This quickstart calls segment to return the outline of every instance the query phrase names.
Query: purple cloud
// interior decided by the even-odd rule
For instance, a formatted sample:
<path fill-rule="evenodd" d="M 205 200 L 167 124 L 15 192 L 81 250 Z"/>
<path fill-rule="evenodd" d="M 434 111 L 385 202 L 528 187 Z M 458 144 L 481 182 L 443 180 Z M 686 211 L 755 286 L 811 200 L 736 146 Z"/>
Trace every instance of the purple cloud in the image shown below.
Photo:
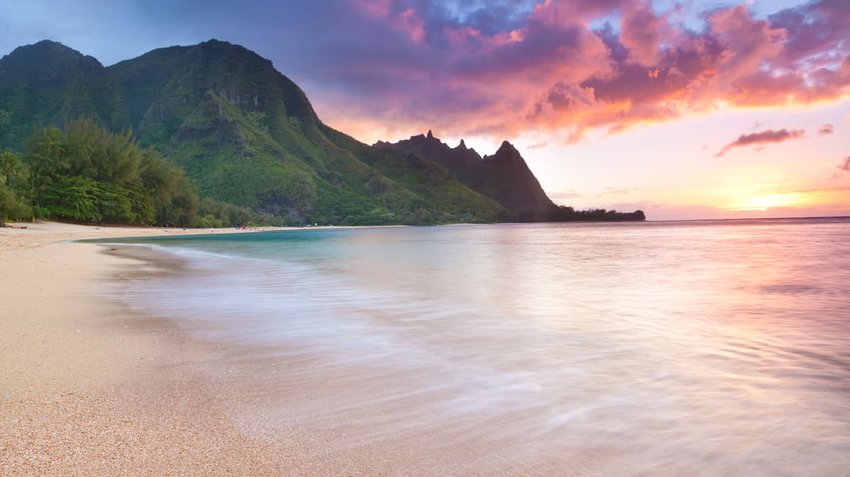
<path fill-rule="evenodd" d="M 805 135 L 805 130 L 792 130 L 782 129 L 780 130 L 767 130 L 759 132 L 741 135 L 734 141 L 724 146 L 714 157 L 720 157 L 724 155 L 733 148 L 740 147 L 784 142 L 790 140 L 801 138 Z"/>
<path fill-rule="evenodd" d="M 241 44 L 272 60 L 278 69 L 304 87 L 323 119 L 365 139 L 378 128 L 395 127 L 403 137 L 413 130 L 432 128 L 459 135 L 482 134 L 509 136 L 531 129 L 556 131 L 560 137 L 579 138 L 590 130 L 620 131 L 641 123 L 665 121 L 725 104 L 736 106 L 777 106 L 838 100 L 850 93 L 850 3 L 846 0 L 815 0 L 759 18 L 745 6 L 719 6 L 703 12 L 694 11 L 699 2 L 680 2 L 666 11 L 646 0 L 336 0 L 278 3 L 256 0 L 244 0 L 236 10 L 225 0 L 204 0 L 131 2 L 133 7 L 104 7 L 111 21 L 103 22 L 100 10 L 82 9 L 72 0 L 55 0 L 48 8 L 37 2 L 24 2 L 8 11 L 10 30 L 0 43 L 5 49 L 42 39 L 45 31 L 58 32 L 54 38 L 108 63 L 168 44 L 191 44 L 214 37 Z M 684 10 L 699 21 L 684 26 L 681 21 Z M 51 16 L 68 20 L 49 28 L 44 26 Z"/>
<path fill-rule="evenodd" d="M 844 159 L 844 160 L 843 164 L 838 165 L 836 168 L 845 173 L 850 172 L 850 156 L 849 156 Z"/>

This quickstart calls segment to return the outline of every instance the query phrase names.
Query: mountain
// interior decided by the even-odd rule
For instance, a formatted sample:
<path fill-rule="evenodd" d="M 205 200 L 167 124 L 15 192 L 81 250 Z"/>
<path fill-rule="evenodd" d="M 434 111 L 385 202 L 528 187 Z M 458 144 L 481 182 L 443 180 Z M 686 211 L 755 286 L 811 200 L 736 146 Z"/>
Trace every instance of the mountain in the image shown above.
<path fill-rule="evenodd" d="M 276 70 L 270 61 L 241 46 L 211 39 L 198 45 L 163 48 L 105 68 L 97 60 L 55 42 L 45 41 L 18 48 L 0 60 L 0 109 L 10 113 L 12 127 L 0 136 L 0 146 L 21 150 L 27 137 L 39 126 L 60 126 L 82 115 L 91 117 L 100 125 L 116 131 L 131 129 L 142 145 L 154 147 L 168 159 L 184 168 L 197 186 L 201 195 L 282 217 L 289 223 L 377 224 L 392 223 L 493 222 L 508 215 L 499 203 L 470 189 L 438 165 L 426 160 L 410 159 L 400 152 L 377 151 L 321 123 L 305 94 L 296 84 Z"/>
<path fill-rule="evenodd" d="M 506 141 L 494 155 L 482 157 L 462 143 L 453 150 L 430 134 L 391 144 L 366 145 L 322 123 L 302 89 L 275 69 L 272 62 L 241 46 L 212 39 L 196 45 L 161 48 L 108 67 L 60 43 L 46 41 L 20 47 L 0 59 L 0 147 L 23 151 L 27 140 L 38 127 L 63 126 L 81 115 L 112 131 L 132 131 L 141 145 L 153 147 L 170 161 L 182 167 L 198 188 L 199 195 L 283 218 L 286 223 L 359 224 L 477 222 L 516 220 L 548 220 L 555 208 L 517 150 Z"/>
<path fill-rule="evenodd" d="M 432 132 L 428 131 L 427 135 L 419 135 L 394 143 L 379 142 L 375 146 L 380 149 L 397 150 L 407 154 L 412 154 L 445 166 L 452 176 L 476 191 L 494 200 L 506 208 L 513 220 L 530 221 L 546 221 L 555 206 L 545 193 L 537 180 L 516 148 L 507 141 L 503 142 L 495 154 L 482 157 L 473 149 L 467 148 L 463 139 L 457 147 L 452 148 L 433 136 Z"/>
<path fill-rule="evenodd" d="M 84 55 L 59 43 L 47 40 L 35 44 L 20 47 L 0 60 L 0 108 L 11 114 L 11 120 L 4 134 L 0 134 L 0 147 L 18 148 L 32 133 L 35 128 L 47 125 L 61 125 L 83 116 L 93 116 L 110 125 L 115 124 L 114 117 L 121 116 L 118 89 L 112 76 L 94 57 Z"/>

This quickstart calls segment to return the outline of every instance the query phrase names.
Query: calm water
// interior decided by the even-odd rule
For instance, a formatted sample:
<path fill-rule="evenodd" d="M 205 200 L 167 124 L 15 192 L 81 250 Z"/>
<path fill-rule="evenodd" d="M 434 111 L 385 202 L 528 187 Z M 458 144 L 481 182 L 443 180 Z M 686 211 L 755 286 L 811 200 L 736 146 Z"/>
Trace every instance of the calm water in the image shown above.
<path fill-rule="evenodd" d="M 318 409 L 334 400 L 352 409 L 398 401 L 389 418 L 379 419 L 364 411 L 356 414 L 368 432 L 356 434 L 372 443 L 400 434 L 438 429 L 454 421 L 471 423 L 452 433 L 458 444 L 491 438 L 501 459 L 568 461 L 574 457 L 598 456 L 589 473 L 617 475 L 693 473 L 703 475 L 850 475 L 850 220 L 791 220 L 785 221 L 657 223 L 594 225 L 512 225 L 296 231 L 147 241 L 190 260 L 189 270 L 131 284 L 121 295 L 133 305 L 173 318 L 201 338 L 277 350 L 280 360 L 318 356 L 273 378 L 282 380 L 322 375 L 315 367 L 326 369 L 329 381 L 361 371 L 367 380 L 334 387 L 333 396 L 315 395 L 296 406 L 306 423 L 336 411 Z M 561 473 L 551 467 L 536 469 L 542 473 Z"/>

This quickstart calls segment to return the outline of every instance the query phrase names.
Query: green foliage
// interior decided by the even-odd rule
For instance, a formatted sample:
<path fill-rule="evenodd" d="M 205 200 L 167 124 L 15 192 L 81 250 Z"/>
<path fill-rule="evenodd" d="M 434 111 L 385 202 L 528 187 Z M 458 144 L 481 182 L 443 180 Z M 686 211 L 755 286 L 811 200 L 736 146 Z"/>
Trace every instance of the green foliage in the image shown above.
<path fill-rule="evenodd" d="M 14 190 L 16 180 L 23 178 L 25 174 L 25 170 L 18 156 L 14 153 L 10 151 L 3 151 L 0 155 L 0 184 L 5 185 L 7 189 L 11 192 Z"/>
<path fill-rule="evenodd" d="M 151 224 L 191 226 L 194 222 L 199 200 L 192 185 L 180 169 L 166 162 L 154 150 L 143 150 L 138 147 L 129 133 L 110 133 L 98 127 L 91 119 L 83 118 L 68 125 L 64 132 L 56 128 L 47 128 L 36 131 L 30 140 L 25 158 L 31 172 L 31 187 L 32 199 L 46 216 L 83 222 L 101 222 L 125 224 Z"/>
<path fill-rule="evenodd" d="M 12 191 L 4 187 L 0 187 L 0 222 L 4 222 L 6 220 L 19 220 L 30 219 L 32 211 L 30 207 L 20 201 Z"/>
<path fill-rule="evenodd" d="M 0 61 L 0 107 L 12 116 L 7 128 L 0 125 L 0 148 L 10 148 L 20 151 L 25 140 L 35 130 L 47 126 L 60 126 L 81 116 L 90 116 L 103 126 L 119 129 L 126 125 L 123 116 L 119 91 L 111 76 L 97 60 L 53 41 L 42 41 L 35 44 L 19 47 Z"/>
<path fill-rule="evenodd" d="M 0 109 L 0 144 L 7 144 L 11 139 L 11 114 L 7 111 Z"/>
<path fill-rule="evenodd" d="M 32 210 L 25 202 L 20 199 L 26 192 L 26 187 L 27 171 L 16 154 L 10 151 L 0 152 L 0 222 L 7 220 L 19 220 L 31 218 Z"/>
<path fill-rule="evenodd" d="M 269 215 L 258 214 L 247 208 L 235 206 L 227 203 L 208 198 L 203 198 L 199 204 L 197 227 L 230 227 L 253 226 L 278 226 L 283 225 L 282 219 Z"/>
<path fill-rule="evenodd" d="M 51 216 L 58 218 L 82 222 L 151 225 L 154 221 L 154 209 L 151 196 L 146 190 L 131 184 L 120 185 L 100 182 L 87 178 L 74 176 L 60 178 L 45 187 L 41 192 L 41 204 L 48 209 Z"/>
<path fill-rule="evenodd" d="M 55 217 L 58 210 L 67 217 L 117 217 L 124 220 L 146 221 L 148 216 L 138 206 L 125 207 L 131 190 L 143 189 L 151 196 L 155 223 L 165 225 L 235 225 L 274 221 L 287 224 L 422 224 L 456 222 L 492 222 L 506 217 L 504 207 L 472 189 L 429 159 L 411 159 L 399 151 L 380 152 L 322 124 L 301 88 L 274 69 L 271 62 L 240 46 L 213 40 L 193 46 L 162 48 L 106 68 L 93 59 L 52 41 L 20 48 L 0 60 L 0 106 L 13 118 L 0 145 L 21 150 L 26 136 L 37 131 L 28 144 L 25 162 L 31 171 L 28 196 L 37 209 Z M 73 207 L 57 202 L 62 187 L 72 187 L 94 201 L 111 200 L 114 205 L 108 212 L 81 199 Z M 115 190 L 88 183 L 59 181 L 72 176 L 119 187 Z M 198 195 L 234 205 L 238 208 L 212 206 L 198 200 Z M 135 144 L 132 132 L 146 150 Z M 82 115 L 89 119 L 67 122 Z"/>
<path fill-rule="evenodd" d="M 166 225 L 193 226 L 195 221 L 195 215 L 198 208 L 199 202 L 194 186 L 186 176 L 183 170 L 167 162 L 152 147 L 142 151 L 139 169 L 140 180 L 143 186 L 151 192 L 155 211 L 156 223 Z"/>

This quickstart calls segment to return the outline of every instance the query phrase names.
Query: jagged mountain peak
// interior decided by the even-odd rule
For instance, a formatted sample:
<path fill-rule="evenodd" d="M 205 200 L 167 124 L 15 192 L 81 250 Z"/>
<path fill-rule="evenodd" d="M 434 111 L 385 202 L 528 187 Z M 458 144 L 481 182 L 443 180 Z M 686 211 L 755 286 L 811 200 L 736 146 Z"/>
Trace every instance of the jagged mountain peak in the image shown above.
<path fill-rule="evenodd" d="M 427 136 L 421 134 L 394 144 L 385 144 L 384 147 L 395 148 L 407 154 L 414 154 L 422 158 L 441 164 L 456 178 L 474 190 L 496 201 L 510 211 L 515 220 L 544 220 L 554 205 L 545 193 L 517 149 L 509 141 L 504 141 L 496 153 L 482 158 L 475 150 L 467 147 L 463 139 L 454 149 L 442 142 L 429 131 Z"/>
<path fill-rule="evenodd" d="M 520 156 L 519 152 L 509 141 L 505 140 L 501 143 L 500 148 L 496 151 L 495 155 L 501 155 Z"/>
<path fill-rule="evenodd" d="M 484 161 L 491 162 L 495 161 L 509 163 L 515 163 L 524 169 L 528 168 L 521 154 L 509 141 L 505 140 L 501 144 L 498 150 L 493 155 L 485 155 L 483 158 Z"/>

